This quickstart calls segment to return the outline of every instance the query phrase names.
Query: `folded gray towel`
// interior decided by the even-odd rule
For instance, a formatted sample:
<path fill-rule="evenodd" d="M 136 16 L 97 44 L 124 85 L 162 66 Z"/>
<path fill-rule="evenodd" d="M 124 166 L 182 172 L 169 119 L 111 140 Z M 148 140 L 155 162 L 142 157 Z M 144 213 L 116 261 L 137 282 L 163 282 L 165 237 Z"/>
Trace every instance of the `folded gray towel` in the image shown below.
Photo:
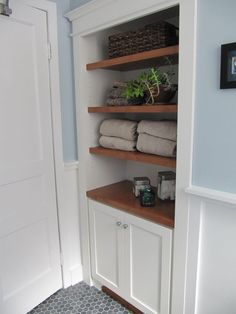
<path fill-rule="evenodd" d="M 162 138 L 174 141 L 178 140 L 177 139 L 177 123 L 174 121 L 156 121 L 142 120 L 138 125 L 137 132 L 139 133 L 143 133 Z"/>
<path fill-rule="evenodd" d="M 129 105 L 129 103 L 127 99 L 123 98 L 107 98 L 106 105 L 111 106 L 124 106 Z"/>
<path fill-rule="evenodd" d="M 129 151 L 135 151 L 136 149 L 136 141 L 133 141 L 122 139 L 123 138 L 105 136 L 101 136 L 99 140 L 100 145 L 106 148 L 122 150 Z"/>
<path fill-rule="evenodd" d="M 118 119 L 107 119 L 102 122 L 100 127 L 100 131 L 101 135 L 119 137 L 117 138 L 122 138 L 128 140 L 132 140 L 130 141 L 136 140 L 137 136 L 137 122 L 135 121 L 126 120 Z"/>
<path fill-rule="evenodd" d="M 139 134 L 137 144 L 137 150 L 141 151 L 141 152 L 170 157 L 174 157 L 176 154 L 176 143 L 177 142 L 168 140 L 161 138 L 156 137 L 146 134 Z"/>

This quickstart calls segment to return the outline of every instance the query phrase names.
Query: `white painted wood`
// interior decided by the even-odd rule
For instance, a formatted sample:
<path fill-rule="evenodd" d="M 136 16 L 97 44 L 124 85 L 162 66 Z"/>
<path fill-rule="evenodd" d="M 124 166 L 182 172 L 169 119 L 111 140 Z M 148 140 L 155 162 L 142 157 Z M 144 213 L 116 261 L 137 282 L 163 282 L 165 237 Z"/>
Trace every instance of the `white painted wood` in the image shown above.
<path fill-rule="evenodd" d="M 119 294 L 122 289 L 122 284 L 121 277 L 122 273 L 123 253 L 124 235 L 122 227 L 123 216 L 121 212 L 99 203 L 89 200 L 90 212 L 90 228 L 91 254 L 92 272 L 93 278 Z"/>
<path fill-rule="evenodd" d="M 129 225 L 125 232 L 125 241 L 127 249 L 125 255 L 127 271 L 126 278 L 126 284 L 128 296 L 128 301 L 145 313 L 158 314 L 168 314 L 170 310 L 170 297 L 171 275 L 172 232 L 172 230 L 163 226 L 149 222 L 131 215 L 125 215 L 125 224 Z"/>
<path fill-rule="evenodd" d="M 1 121 L 0 125 L 1 159 L 0 171 L 1 175 L 0 200 L 1 219 L 0 224 L 0 271 L 3 314 L 25 313 L 57 290 L 62 286 L 57 218 L 57 208 L 54 171 L 53 138 L 51 115 L 51 102 L 47 42 L 48 44 L 47 16 L 46 12 L 26 5 L 19 1 L 12 1 L 11 6 L 14 12 L 10 18 L 0 18 L 0 35 L 2 44 L 0 61 L 1 73 Z"/>
<path fill-rule="evenodd" d="M 168 314 L 170 309 L 171 265 L 172 239 L 172 230 L 163 226 L 149 222 L 100 203 L 89 200 L 90 222 L 91 260 L 93 279 L 106 286 L 111 289 L 143 312 L 149 314 Z"/>
<path fill-rule="evenodd" d="M 236 214 L 235 207 L 220 202 L 216 203 L 203 199 L 201 205 L 198 209 L 201 214 L 201 225 L 199 237 L 199 249 L 198 253 L 199 257 L 197 282 L 196 305 L 195 314 L 206 314 L 211 313 L 218 314 L 225 313 L 234 314 L 236 307 L 235 289 L 236 275 L 235 264 L 236 266 L 236 252 L 234 248 L 234 240 L 236 236 L 236 230 L 235 226 L 236 222 Z"/>
<path fill-rule="evenodd" d="M 82 281 L 83 277 L 82 268 L 81 249 L 80 244 L 80 226 L 79 205 L 78 192 L 79 188 L 78 183 L 78 161 L 72 161 L 70 162 L 66 162 L 64 166 L 64 209 L 61 214 L 61 218 L 63 223 L 63 231 L 65 235 L 64 240 L 63 260 L 63 264 L 64 274 L 63 272 L 64 287 L 68 287 Z"/>
<path fill-rule="evenodd" d="M 197 0 L 180 0 L 180 17 L 179 68 L 178 103 L 178 140 L 176 178 L 176 192 L 175 215 L 175 227 L 173 247 L 173 280 L 172 291 L 171 314 L 191 314 L 185 310 L 187 299 L 186 295 L 194 291 L 194 287 L 187 292 L 188 283 L 187 272 L 188 240 L 190 227 L 189 222 L 189 209 L 188 197 L 185 192 L 185 188 L 189 186 L 192 179 L 192 168 L 194 115 L 195 93 L 196 54 L 197 18 Z"/>
<path fill-rule="evenodd" d="M 66 161 L 64 164 L 64 170 L 67 171 L 74 171 L 72 170 L 78 171 L 79 166 L 79 162 L 77 161 Z"/>
<path fill-rule="evenodd" d="M 97 103 L 96 94 L 101 95 L 101 90 L 97 87 L 104 83 L 90 85 L 91 73 L 85 70 L 85 65 L 87 62 L 89 55 L 88 51 L 94 55 L 94 52 L 98 50 L 96 46 L 100 44 L 97 41 L 93 47 L 90 40 L 86 40 L 76 37 L 74 43 L 75 84 L 76 98 L 76 113 L 78 124 L 78 155 L 80 164 L 79 179 L 79 193 L 81 224 L 80 226 L 81 230 L 82 254 L 83 258 L 83 279 L 89 283 L 91 278 L 90 269 L 90 257 L 89 236 L 88 215 L 88 211 L 86 193 L 87 190 L 119 181 L 125 178 L 125 162 L 117 160 L 115 163 L 112 159 L 100 158 L 97 156 L 91 156 L 89 153 L 89 146 L 97 145 L 98 141 L 97 132 L 99 124 L 106 116 L 100 115 L 96 117 L 87 113 L 87 105 Z M 115 74 L 105 74 L 105 71 L 102 76 L 105 82 L 110 83 L 113 79 Z M 85 49 L 79 50 L 84 45 Z"/>
<path fill-rule="evenodd" d="M 62 133 L 61 117 L 60 96 L 59 71 L 58 43 L 57 24 L 57 10 L 56 3 L 46 0 L 21 0 L 27 5 L 47 12 L 48 22 L 48 38 L 50 43 L 51 57 L 49 64 L 50 78 L 51 107 L 52 115 L 53 141 L 56 185 L 57 201 L 59 223 L 60 235 L 60 242 L 61 250 L 65 260 L 71 245 L 68 246 L 68 229 L 67 220 L 63 220 L 67 213 L 67 203 L 68 201 L 65 189 L 64 165 L 63 156 Z M 72 269 L 66 267 L 66 264 L 62 266 L 63 278 L 63 283 L 64 287 L 68 286 L 70 282 L 76 282 L 81 276 L 81 268 L 79 264 Z M 81 242 L 80 241 L 79 237 L 76 242 L 77 243 Z M 69 255 L 68 259 L 70 259 Z"/>
<path fill-rule="evenodd" d="M 47 13 L 48 21 L 48 38 L 50 42 L 51 54 L 51 58 L 49 63 L 50 79 L 51 108 L 52 116 L 53 140 L 56 186 L 57 200 L 58 213 L 60 233 L 60 244 L 62 252 L 66 252 L 67 248 L 67 233 L 66 226 L 64 229 L 64 220 L 63 220 L 65 196 L 64 193 L 64 165 L 63 156 L 62 133 L 61 117 L 60 96 L 59 71 L 58 43 L 57 26 L 57 10 L 56 3 L 46 0 L 20 0 L 27 5 L 37 9 L 45 11 Z M 68 272 L 70 271 L 63 266 L 62 268 L 63 274 L 63 279 L 68 277 Z M 64 286 L 68 285 L 63 282 Z"/>
<path fill-rule="evenodd" d="M 198 196 L 202 198 L 210 200 L 224 203 L 228 205 L 230 204 L 235 205 L 236 205 L 236 195 L 232 193 L 226 192 L 221 191 L 207 188 L 203 187 L 197 186 L 192 185 L 185 189 L 186 193 L 187 193 L 194 196 Z"/>
<path fill-rule="evenodd" d="M 227 313 L 233 314 L 235 311 L 235 291 L 234 286 L 236 278 L 235 265 L 236 257 L 235 250 L 232 250 L 232 242 L 235 237 L 235 224 L 236 220 L 235 207 L 230 203 L 214 200 L 208 198 L 195 195 L 189 195 L 189 206 L 190 210 L 189 219 L 189 224 L 190 228 L 189 233 L 187 265 L 186 298 L 185 313 L 204 314 L 212 313 L 216 314 Z"/>
<path fill-rule="evenodd" d="M 98 3 L 97 1 L 93 1 L 66 15 L 73 23 L 73 36 L 82 35 L 86 35 L 121 24 L 139 17 L 145 16 L 152 13 L 168 8 L 175 5 L 179 3 L 179 1 L 173 0 L 154 0 L 138 1 L 134 7 L 132 0 L 127 1 L 124 9 L 124 4 L 123 0 L 102 0 Z"/>

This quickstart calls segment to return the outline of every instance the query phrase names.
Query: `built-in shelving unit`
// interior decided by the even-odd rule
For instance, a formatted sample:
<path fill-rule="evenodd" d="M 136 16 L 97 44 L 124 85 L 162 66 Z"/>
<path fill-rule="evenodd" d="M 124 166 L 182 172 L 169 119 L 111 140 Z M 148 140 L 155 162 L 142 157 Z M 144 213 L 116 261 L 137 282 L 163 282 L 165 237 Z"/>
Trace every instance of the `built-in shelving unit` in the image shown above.
<path fill-rule="evenodd" d="M 95 147 L 91 147 L 89 150 L 90 153 L 93 154 L 101 155 L 107 157 L 115 158 L 125 160 L 130 160 L 134 161 L 147 163 L 154 164 L 166 167 L 175 168 L 176 166 L 176 159 L 172 157 L 166 157 L 150 154 L 134 151 L 136 152 L 125 151 L 113 149 L 104 148 L 99 146 Z"/>
<path fill-rule="evenodd" d="M 132 190 L 132 182 L 127 180 L 102 187 L 93 190 L 87 191 L 87 197 L 110 206 L 120 209 L 132 214 L 151 221 L 157 223 L 161 224 L 165 226 L 173 228 L 174 226 L 174 206 L 175 206 L 173 201 L 163 201 L 157 200 L 155 207 L 142 207 L 140 204 L 139 199 L 134 197 Z"/>
<path fill-rule="evenodd" d="M 98 145 L 100 136 L 99 132 L 101 124 L 104 119 L 128 119 L 137 121 L 146 120 L 156 121 L 165 120 L 172 120 L 176 121 L 178 113 L 178 104 L 177 95 L 173 98 L 172 103 L 164 104 L 126 106 L 121 103 L 117 106 L 106 106 L 107 98 L 115 82 L 125 82 L 136 79 L 140 73 L 152 67 L 159 67 L 162 72 L 172 73 L 171 79 L 173 84 L 178 84 L 178 60 L 179 46 L 175 45 L 116 58 L 108 59 L 109 51 L 109 36 L 123 32 L 136 30 L 148 24 L 165 21 L 179 28 L 179 7 L 160 1 L 156 3 L 147 0 L 136 3 L 140 10 L 137 14 L 132 9 L 132 0 L 125 14 L 121 3 L 119 17 L 113 18 L 107 23 L 94 20 L 94 13 L 86 11 L 85 15 L 80 13 L 73 26 L 74 40 L 75 71 L 77 102 L 79 157 L 81 165 L 79 173 L 80 220 L 81 224 L 83 265 L 84 278 L 94 281 L 106 286 L 125 300 L 129 302 L 143 313 L 170 313 L 172 251 L 173 229 L 175 225 L 175 201 L 163 201 L 157 198 L 155 206 L 151 207 L 142 207 L 139 200 L 133 193 L 133 178 L 147 176 L 150 180 L 151 185 L 155 188 L 157 184 L 159 171 L 175 170 L 177 160 L 173 157 L 167 157 L 135 151 L 125 151 L 105 148 Z M 118 4 L 114 0 L 114 4 L 104 5 L 105 11 L 98 6 L 98 16 L 114 7 L 115 13 Z M 137 293 L 133 296 L 127 287 L 132 286 Z M 109 14 L 104 14 L 104 19 L 109 21 Z M 136 51 L 142 48 L 141 43 Z M 150 298 L 150 288 L 153 292 Z"/>
<path fill-rule="evenodd" d="M 92 199 L 128 212 L 141 217 L 169 227 L 174 227 L 174 202 L 165 202 L 158 200 L 155 207 L 149 208 L 141 207 L 137 198 L 135 198 L 132 192 L 132 181 L 126 180 L 113 184 L 104 186 L 93 190 L 87 191 L 87 197 Z M 176 65 L 178 62 L 179 45 L 175 45 L 125 56 L 111 59 L 106 59 L 86 64 L 86 69 L 89 71 L 103 69 L 103 70 L 122 71 L 117 76 L 126 78 L 127 73 L 132 77 L 132 70 L 148 68 L 155 66 L 166 65 L 164 61 L 166 57 L 170 56 Z M 178 108 L 177 103 L 170 103 L 166 104 L 157 104 L 149 105 L 145 104 L 139 105 L 133 105 L 107 106 L 102 104 L 99 106 L 88 106 L 88 112 L 94 114 L 102 114 L 96 116 L 97 128 L 104 117 L 103 114 L 119 114 L 124 114 L 126 119 L 131 114 L 139 114 L 140 118 L 144 117 L 148 119 L 158 119 L 160 114 L 169 117 L 168 114 L 177 114 Z M 151 169 L 155 172 L 155 166 L 176 169 L 176 159 L 172 157 L 167 157 L 144 153 L 137 151 L 126 151 L 105 148 L 98 146 L 89 148 L 90 154 L 114 159 L 114 167 L 116 164 L 116 159 L 127 161 L 141 162 Z M 95 75 L 96 78 L 102 78 L 109 84 L 103 71 Z M 131 170 L 131 174 L 135 176 L 137 168 Z M 99 159 L 92 161 L 99 163 Z M 114 72 L 111 77 L 116 77 Z M 142 169 L 146 169 L 143 164 Z M 107 88 L 104 84 L 103 89 Z"/>
<path fill-rule="evenodd" d="M 158 104 L 150 105 L 142 104 L 144 105 L 132 106 L 106 106 L 88 107 L 88 112 L 91 113 L 177 113 L 177 104 Z"/>
<path fill-rule="evenodd" d="M 153 62 L 156 64 L 158 59 L 165 57 L 170 56 L 178 55 L 179 46 L 177 45 L 175 46 L 171 46 L 143 52 L 126 56 L 103 60 L 96 62 L 87 64 L 86 67 L 87 70 L 104 69 L 116 70 L 123 71 L 138 69 L 152 66 Z"/>

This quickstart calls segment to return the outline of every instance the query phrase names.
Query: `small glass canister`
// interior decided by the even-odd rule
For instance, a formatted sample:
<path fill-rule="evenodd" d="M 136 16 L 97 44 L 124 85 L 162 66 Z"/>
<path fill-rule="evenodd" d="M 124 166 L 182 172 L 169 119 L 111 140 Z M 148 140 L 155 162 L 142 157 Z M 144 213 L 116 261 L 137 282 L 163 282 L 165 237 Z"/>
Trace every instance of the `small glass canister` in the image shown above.
<path fill-rule="evenodd" d="M 133 192 L 137 198 L 140 194 L 140 191 L 148 187 L 150 187 L 150 179 L 147 177 L 134 177 L 133 182 Z"/>
<path fill-rule="evenodd" d="M 150 186 L 140 191 L 140 205 L 144 207 L 150 207 L 155 206 L 155 193 L 152 187 Z"/>
<path fill-rule="evenodd" d="M 175 200 L 175 189 L 176 183 L 175 185 L 176 179 L 176 175 L 174 172 L 170 171 L 162 171 L 158 173 L 158 180 L 157 195 L 159 199 L 164 200 Z"/>

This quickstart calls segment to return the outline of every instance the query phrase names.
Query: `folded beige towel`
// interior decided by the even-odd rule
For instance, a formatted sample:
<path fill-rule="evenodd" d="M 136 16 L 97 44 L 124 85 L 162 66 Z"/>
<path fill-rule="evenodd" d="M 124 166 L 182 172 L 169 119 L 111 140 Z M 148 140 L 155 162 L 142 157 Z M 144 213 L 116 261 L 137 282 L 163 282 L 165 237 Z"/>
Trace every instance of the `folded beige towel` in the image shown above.
<path fill-rule="evenodd" d="M 128 151 L 135 151 L 136 149 L 136 141 L 133 141 L 122 139 L 123 138 L 105 136 L 101 136 L 99 140 L 100 145 L 106 148 L 123 150 Z"/>
<path fill-rule="evenodd" d="M 156 137 L 146 134 L 139 134 L 137 144 L 137 150 L 141 151 L 141 152 L 170 157 L 174 157 L 176 154 L 176 142 Z"/>
<path fill-rule="evenodd" d="M 100 131 L 101 135 L 119 137 L 117 138 L 122 138 L 128 140 L 132 140 L 130 141 L 136 140 L 137 136 L 137 122 L 135 121 L 126 120 L 118 119 L 107 119 L 102 122 L 100 127 Z"/>
<path fill-rule="evenodd" d="M 175 141 L 177 140 L 177 123 L 174 121 L 156 121 L 142 120 L 138 125 L 137 133 L 143 133 L 158 137 Z"/>

